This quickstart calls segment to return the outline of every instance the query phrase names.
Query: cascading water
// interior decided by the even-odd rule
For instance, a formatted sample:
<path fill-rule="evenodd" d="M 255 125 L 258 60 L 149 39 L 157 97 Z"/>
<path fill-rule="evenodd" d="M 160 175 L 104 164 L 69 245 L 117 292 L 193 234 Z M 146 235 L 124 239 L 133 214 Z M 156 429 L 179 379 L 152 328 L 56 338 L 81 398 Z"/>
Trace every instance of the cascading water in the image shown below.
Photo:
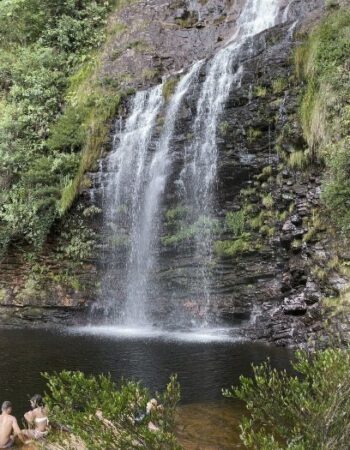
<path fill-rule="evenodd" d="M 182 191 L 178 194 L 181 200 L 191 212 L 192 219 L 197 225 L 195 259 L 198 268 L 197 273 L 197 295 L 204 301 L 203 325 L 210 321 L 209 313 L 211 298 L 210 288 L 211 276 L 213 237 L 213 229 L 215 229 L 215 196 L 217 165 L 217 128 L 218 120 L 233 84 L 239 85 L 243 71 L 242 65 L 235 66 L 235 60 L 239 61 L 239 54 L 242 46 L 247 44 L 252 37 L 275 24 L 278 13 L 278 0 L 248 0 L 239 20 L 238 29 L 228 46 L 219 51 L 212 60 L 207 69 L 207 74 L 197 104 L 197 113 L 193 127 L 193 142 L 186 150 L 185 164 L 180 176 L 180 180 L 178 184 Z"/>
<path fill-rule="evenodd" d="M 155 288 L 150 278 L 154 267 L 160 217 L 160 202 L 165 186 L 171 163 L 169 152 L 177 115 L 181 102 L 202 64 L 198 61 L 179 82 L 166 110 L 163 129 L 155 149 L 150 145 L 158 114 L 163 103 L 162 85 L 149 91 L 136 94 L 130 116 L 126 122 L 124 130 L 116 134 L 114 148 L 108 162 L 108 184 L 104 204 L 105 218 L 113 239 L 125 240 L 127 249 L 125 258 L 126 264 L 125 285 L 115 278 L 115 268 L 119 263 L 118 250 L 114 254 L 114 263 L 110 261 L 104 283 L 104 300 L 108 317 L 111 319 L 111 311 L 115 312 L 112 320 L 116 320 L 116 296 L 125 296 L 126 300 L 123 310 L 122 322 L 128 324 L 144 324 L 148 322 L 148 299 Z"/>
<path fill-rule="evenodd" d="M 134 99 L 130 116 L 115 136 L 113 151 L 108 160 L 105 175 L 107 180 L 103 204 L 107 244 L 110 253 L 102 282 L 102 307 L 109 322 L 143 326 L 152 323 L 149 305 L 151 298 L 156 296 L 158 287 L 152 276 L 156 268 L 162 218 L 162 198 L 172 167 L 171 149 L 177 117 L 184 98 L 205 62 L 197 62 L 180 81 L 167 106 L 161 134 L 157 137 L 157 119 L 164 105 L 161 85 L 148 91 L 137 93 Z M 248 0 L 240 17 L 237 30 L 227 46 L 218 52 L 207 64 L 205 79 L 201 86 L 192 127 L 192 143 L 183 149 L 183 167 L 175 185 L 179 199 L 189 211 L 196 230 L 194 250 L 197 269 L 196 286 L 196 295 L 201 301 L 205 311 L 200 322 L 202 326 L 210 323 L 209 313 L 211 301 L 211 273 L 214 219 L 216 210 L 217 153 L 217 135 L 218 121 L 228 97 L 232 85 L 239 86 L 244 68 L 238 61 L 242 46 L 252 46 L 252 37 L 275 24 L 278 16 L 279 0 Z"/>
<path fill-rule="evenodd" d="M 142 203 L 141 198 L 147 175 L 146 171 L 149 155 L 147 151 L 158 112 L 162 104 L 162 87 L 158 86 L 150 91 L 137 93 L 134 98 L 131 115 L 127 120 L 123 131 L 117 132 L 114 138 L 114 149 L 107 162 L 107 184 L 103 201 L 106 241 L 106 245 L 113 250 L 102 281 L 103 295 L 103 309 L 109 320 L 116 320 L 118 306 L 116 299 L 118 294 L 125 295 L 125 281 L 116 277 L 117 268 L 120 263 L 118 253 L 123 245 L 128 249 L 131 236 L 137 234 L 138 219 L 142 209 Z M 129 255 L 122 255 L 128 267 L 135 262 L 135 254 L 131 248 Z M 142 318 L 144 305 L 140 305 L 141 309 L 137 312 Z"/>

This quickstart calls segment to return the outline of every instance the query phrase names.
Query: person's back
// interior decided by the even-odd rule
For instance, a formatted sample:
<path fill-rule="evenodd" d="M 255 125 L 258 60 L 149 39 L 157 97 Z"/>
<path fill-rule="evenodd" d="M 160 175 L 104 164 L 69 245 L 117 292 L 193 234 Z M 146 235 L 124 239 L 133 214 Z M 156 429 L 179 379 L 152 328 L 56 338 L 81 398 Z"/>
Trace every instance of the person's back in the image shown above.
<path fill-rule="evenodd" d="M 30 439 L 40 440 L 44 438 L 48 433 L 48 427 L 49 423 L 48 416 L 48 412 L 40 395 L 35 394 L 30 401 L 32 410 L 25 413 L 24 417 L 30 429 L 22 430 L 22 435 Z"/>
<path fill-rule="evenodd" d="M 10 448 L 13 444 L 15 435 L 19 434 L 20 430 L 17 421 L 15 417 L 11 415 L 12 411 L 12 406 L 10 402 L 6 401 L 2 404 L 2 413 L 0 416 L 0 449 Z"/>

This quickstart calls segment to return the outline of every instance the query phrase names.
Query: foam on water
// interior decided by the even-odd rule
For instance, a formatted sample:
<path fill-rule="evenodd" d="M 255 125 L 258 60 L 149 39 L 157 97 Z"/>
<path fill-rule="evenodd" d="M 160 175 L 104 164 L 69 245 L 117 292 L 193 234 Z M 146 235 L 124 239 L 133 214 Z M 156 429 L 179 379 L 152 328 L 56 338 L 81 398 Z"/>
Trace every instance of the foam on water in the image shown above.
<path fill-rule="evenodd" d="M 235 334 L 235 330 L 231 328 L 205 328 L 184 330 L 177 331 L 153 328 L 149 327 L 144 328 L 138 327 L 112 326 L 84 326 L 70 329 L 71 333 L 83 335 L 86 334 L 126 340 L 158 340 L 172 342 L 172 341 L 194 343 L 203 343 L 226 342 L 230 343 L 242 341 L 243 338 Z"/>

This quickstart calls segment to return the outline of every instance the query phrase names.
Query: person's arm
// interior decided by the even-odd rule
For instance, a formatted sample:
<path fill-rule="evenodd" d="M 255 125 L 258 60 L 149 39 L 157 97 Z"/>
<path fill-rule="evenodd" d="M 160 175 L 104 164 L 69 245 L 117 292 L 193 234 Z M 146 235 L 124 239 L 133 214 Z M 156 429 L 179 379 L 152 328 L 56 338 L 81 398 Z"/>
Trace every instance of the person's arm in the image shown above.
<path fill-rule="evenodd" d="M 16 418 L 13 418 L 12 427 L 13 427 L 13 431 L 15 435 L 16 437 L 16 435 L 20 435 L 21 431 L 20 429 Z"/>
<path fill-rule="evenodd" d="M 24 417 L 25 419 L 28 424 L 32 424 L 34 422 L 35 416 L 33 412 L 31 411 L 30 411 L 26 413 L 25 412 Z"/>
<path fill-rule="evenodd" d="M 23 443 L 27 442 L 26 441 L 26 437 L 25 436 L 20 429 L 16 418 L 13 418 L 12 427 L 13 433 L 15 439 L 16 437 Z"/>

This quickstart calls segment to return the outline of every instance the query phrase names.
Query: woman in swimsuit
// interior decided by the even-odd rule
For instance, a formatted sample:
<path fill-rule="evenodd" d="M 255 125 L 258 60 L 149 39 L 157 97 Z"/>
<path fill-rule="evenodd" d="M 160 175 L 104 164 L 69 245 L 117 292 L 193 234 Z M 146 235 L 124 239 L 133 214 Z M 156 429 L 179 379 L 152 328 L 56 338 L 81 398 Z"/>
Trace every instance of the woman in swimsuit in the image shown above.
<path fill-rule="evenodd" d="M 44 438 L 48 433 L 48 427 L 49 423 L 48 418 L 48 412 L 40 395 L 35 394 L 30 401 L 32 410 L 26 413 L 25 413 L 24 417 L 27 423 L 30 428 L 22 431 L 22 434 L 31 439 L 39 440 Z"/>

